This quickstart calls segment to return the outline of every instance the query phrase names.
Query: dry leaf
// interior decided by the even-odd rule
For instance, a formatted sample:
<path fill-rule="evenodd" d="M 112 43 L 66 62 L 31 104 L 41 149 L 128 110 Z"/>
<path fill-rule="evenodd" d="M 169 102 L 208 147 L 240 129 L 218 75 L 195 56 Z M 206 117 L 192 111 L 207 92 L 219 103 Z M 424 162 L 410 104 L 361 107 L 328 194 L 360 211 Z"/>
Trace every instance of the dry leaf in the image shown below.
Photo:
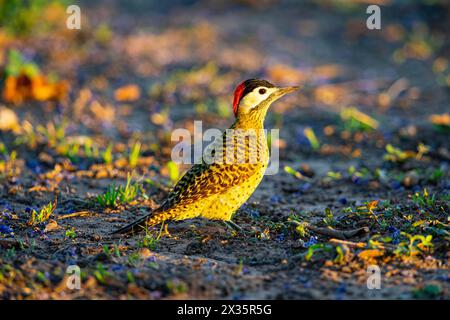
<path fill-rule="evenodd" d="M 376 249 L 368 249 L 360 252 L 358 256 L 362 259 L 367 260 L 369 260 L 374 258 L 379 257 L 384 255 L 384 251 Z"/>
<path fill-rule="evenodd" d="M 7 102 L 11 102 L 15 104 L 19 104 L 25 101 L 30 100 L 46 101 L 49 100 L 62 100 L 66 95 L 69 89 L 69 85 L 66 81 L 62 81 L 54 83 L 50 83 L 46 77 L 42 75 L 38 75 L 32 78 L 24 74 L 20 74 L 17 76 L 9 76 L 6 78 L 3 92 L 3 97 Z"/>
<path fill-rule="evenodd" d="M 0 131 L 8 131 L 13 130 L 13 131 L 19 128 L 19 125 L 17 116 L 14 111 L 11 110 L 5 107 L 0 107 Z"/>
<path fill-rule="evenodd" d="M 446 126 L 450 126 L 450 115 L 449 113 L 446 113 L 442 114 L 434 114 L 430 116 L 430 122 L 434 124 L 435 125 Z"/>
<path fill-rule="evenodd" d="M 140 89 L 137 85 L 131 84 L 116 89 L 114 93 L 115 99 L 115 100 L 120 101 L 129 101 L 129 102 L 138 100 L 140 96 Z"/>
<path fill-rule="evenodd" d="M 57 229 L 58 227 L 58 225 L 56 221 L 54 220 L 49 220 L 49 221 L 46 226 L 44 230 L 44 232 L 49 232 Z"/>

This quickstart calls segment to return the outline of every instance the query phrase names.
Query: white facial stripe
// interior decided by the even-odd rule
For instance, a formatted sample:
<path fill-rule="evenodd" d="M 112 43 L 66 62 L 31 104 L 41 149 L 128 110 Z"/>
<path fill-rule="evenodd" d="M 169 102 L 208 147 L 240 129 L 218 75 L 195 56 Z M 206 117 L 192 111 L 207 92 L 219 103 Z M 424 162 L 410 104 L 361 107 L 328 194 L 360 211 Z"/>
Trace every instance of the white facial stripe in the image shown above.
<path fill-rule="evenodd" d="M 262 86 L 256 88 L 252 91 L 247 94 L 240 102 L 239 107 L 240 109 L 249 110 L 255 107 L 260 104 L 263 100 L 267 99 L 275 90 L 276 92 L 276 88 L 269 88 Z M 260 90 L 265 90 L 265 92 L 260 94 Z"/>

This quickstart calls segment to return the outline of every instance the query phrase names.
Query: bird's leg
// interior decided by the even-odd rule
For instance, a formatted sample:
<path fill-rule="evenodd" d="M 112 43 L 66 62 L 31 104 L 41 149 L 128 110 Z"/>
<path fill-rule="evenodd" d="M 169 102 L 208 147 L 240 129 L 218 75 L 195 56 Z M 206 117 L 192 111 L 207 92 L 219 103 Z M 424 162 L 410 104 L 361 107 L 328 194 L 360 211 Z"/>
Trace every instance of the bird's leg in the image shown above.
<path fill-rule="evenodd" d="M 223 221 L 224 224 L 228 227 L 239 233 L 244 234 L 246 234 L 246 231 L 241 227 L 237 224 L 230 220 L 228 221 Z"/>
<path fill-rule="evenodd" d="M 214 220 L 219 223 L 223 226 L 227 228 L 229 228 L 229 225 L 223 220 Z"/>
<path fill-rule="evenodd" d="M 161 225 L 159 232 L 157 236 L 157 240 L 159 240 L 162 236 L 166 236 L 170 238 L 172 238 L 172 236 L 169 231 L 168 228 L 168 224 L 163 222 Z"/>
<path fill-rule="evenodd" d="M 168 224 L 164 224 L 164 230 L 163 235 L 168 236 L 166 237 L 172 238 L 172 236 L 169 231 L 168 228 Z"/>
<path fill-rule="evenodd" d="M 219 221 L 225 228 L 229 230 L 230 229 L 233 234 L 236 234 L 238 231 L 230 224 L 226 221 L 223 220 L 219 220 Z"/>
<path fill-rule="evenodd" d="M 231 220 L 225 222 L 237 231 L 244 231 L 243 228 L 238 225 Z"/>

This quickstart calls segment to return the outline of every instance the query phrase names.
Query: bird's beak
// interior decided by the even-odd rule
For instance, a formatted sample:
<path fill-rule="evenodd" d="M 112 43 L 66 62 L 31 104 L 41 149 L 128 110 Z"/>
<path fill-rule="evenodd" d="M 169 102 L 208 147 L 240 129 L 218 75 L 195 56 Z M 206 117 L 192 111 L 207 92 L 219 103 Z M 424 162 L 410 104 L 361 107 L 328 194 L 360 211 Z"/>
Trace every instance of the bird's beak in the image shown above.
<path fill-rule="evenodd" d="M 273 98 L 277 99 L 287 94 L 295 91 L 301 88 L 297 86 L 289 86 L 291 87 L 286 87 L 278 88 L 278 90 L 274 92 L 275 97 Z"/>

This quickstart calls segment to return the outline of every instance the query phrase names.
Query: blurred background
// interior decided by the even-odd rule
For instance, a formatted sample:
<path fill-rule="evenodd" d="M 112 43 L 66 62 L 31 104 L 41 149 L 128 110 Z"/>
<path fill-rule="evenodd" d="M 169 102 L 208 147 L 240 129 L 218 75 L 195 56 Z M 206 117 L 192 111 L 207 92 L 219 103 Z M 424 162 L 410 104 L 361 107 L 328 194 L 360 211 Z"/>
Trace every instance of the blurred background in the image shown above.
<path fill-rule="evenodd" d="M 301 96 L 288 98 L 275 106 L 269 118 L 272 123 L 293 122 L 302 137 L 304 126 L 311 126 L 317 135 L 322 135 L 322 126 L 332 117 L 354 117 L 355 108 L 369 116 L 377 116 L 382 121 L 362 123 L 387 134 L 399 126 L 417 125 L 431 121 L 448 125 L 448 117 L 438 117 L 447 110 L 449 78 L 448 57 L 448 3 L 444 1 L 356 1 L 346 0 L 284 1 L 271 0 L 207 1 L 125 1 L 75 2 L 81 8 L 81 30 L 68 30 L 66 26 L 68 1 L 4 1 L 0 1 L 0 62 L 2 66 L 2 100 L 25 118 L 38 116 L 43 121 L 66 116 L 81 125 L 73 130 L 100 130 L 110 138 L 155 130 L 160 126 L 170 130 L 174 121 L 214 118 L 214 126 L 220 127 L 232 122 L 231 100 L 234 87 L 243 79 L 261 77 L 280 85 L 297 84 L 304 87 Z M 369 3 L 381 5 L 382 30 L 366 29 L 366 9 Z M 44 112 L 29 107 L 39 100 Z"/>

